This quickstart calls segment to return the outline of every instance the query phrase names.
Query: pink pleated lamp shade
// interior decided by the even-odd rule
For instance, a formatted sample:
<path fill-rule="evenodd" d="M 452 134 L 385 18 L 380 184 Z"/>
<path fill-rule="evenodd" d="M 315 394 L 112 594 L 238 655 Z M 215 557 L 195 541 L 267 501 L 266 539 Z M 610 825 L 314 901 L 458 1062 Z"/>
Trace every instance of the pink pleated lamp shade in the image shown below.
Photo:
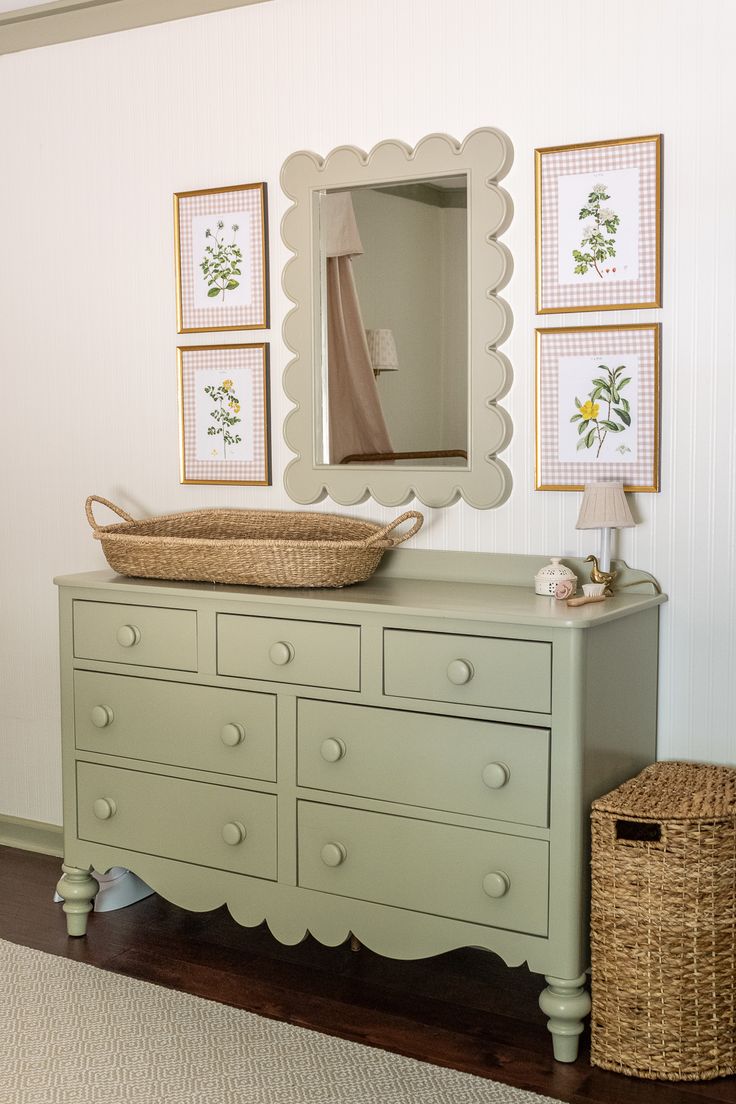
<path fill-rule="evenodd" d="M 622 483 L 603 482 L 586 484 L 576 525 L 576 529 L 621 528 L 634 527 L 636 524 L 630 511 Z"/>

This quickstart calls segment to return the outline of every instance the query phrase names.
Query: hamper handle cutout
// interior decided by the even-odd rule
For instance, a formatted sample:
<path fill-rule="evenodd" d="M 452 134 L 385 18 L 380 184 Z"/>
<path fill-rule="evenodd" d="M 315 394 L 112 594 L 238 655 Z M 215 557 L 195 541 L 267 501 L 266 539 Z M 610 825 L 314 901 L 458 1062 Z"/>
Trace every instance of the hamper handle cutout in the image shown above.
<path fill-rule="evenodd" d="M 366 546 L 373 544 L 387 536 L 391 531 L 410 518 L 415 518 L 415 524 L 404 534 L 399 537 L 392 540 L 392 546 L 396 546 L 404 542 L 417 533 L 422 526 L 424 521 L 424 515 L 417 511 L 407 511 L 379 530 L 365 541 Z"/>
<path fill-rule="evenodd" d="M 616 840 L 643 842 L 661 842 L 661 827 L 659 823 L 616 820 Z"/>
<path fill-rule="evenodd" d="M 96 495 L 90 495 L 87 499 L 85 505 L 85 511 L 87 519 L 90 525 L 95 531 L 101 528 L 96 521 L 93 515 L 92 506 L 95 502 L 106 506 L 120 517 L 127 522 L 134 522 L 134 518 L 124 510 L 107 499 Z"/>

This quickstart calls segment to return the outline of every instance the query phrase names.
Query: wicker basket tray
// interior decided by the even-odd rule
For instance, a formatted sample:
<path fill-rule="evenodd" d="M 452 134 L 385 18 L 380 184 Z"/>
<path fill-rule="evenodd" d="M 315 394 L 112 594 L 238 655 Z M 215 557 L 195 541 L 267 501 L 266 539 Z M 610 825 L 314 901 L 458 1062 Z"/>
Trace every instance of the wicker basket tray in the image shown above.
<path fill-rule="evenodd" d="M 362 581 L 373 575 L 385 551 L 406 541 L 422 527 L 423 514 L 409 510 L 386 526 L 345 516 L 320 513 L 226 509 L 205 509 L 136 520 L 111 501 L 92 494 L 86 501 L 86 516 L 111 568 L 125 576 L 280 587 L 338 587 Z M 101 527 L 93 517 L 93 503 L 102 503 L 125 521 Z M 390 533 L 408 519 L 415 519 L 411 529 L 397 538 Z"/>

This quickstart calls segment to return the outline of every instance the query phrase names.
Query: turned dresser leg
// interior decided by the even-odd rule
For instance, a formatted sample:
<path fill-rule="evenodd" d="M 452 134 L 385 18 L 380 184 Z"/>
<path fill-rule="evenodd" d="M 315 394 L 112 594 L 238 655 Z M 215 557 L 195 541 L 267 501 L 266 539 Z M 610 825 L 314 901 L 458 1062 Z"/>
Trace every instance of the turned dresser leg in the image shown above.
<path fill-rule="evenodd" d="M 552 1033 L 554 1056 L 556 1060 L 562 1062 L 573 1062 L 577 1059 L 579 1036 L 583 1030 L 583 1019 L 591 1011 L 591 997 L 584 987 L 586 979 L 584 974 L 577 978 L 569 980 L 546 976 L 548 987 L 543 990 L 539 999 L 540 1008 L 548 1017 L 548 1030 Z"/>
<path fill-rule="evenodd" d="M 62 864 L 63 875 L 57 886 L 57 891 L 63 899 L 63 909 L 67 917 L 67 931 L 70 936 L 85 936 L 87 927 L 87 917 L 93 906 L 92 902 L 99 888 L 99 884 L 90 874 L 91 867 L 84 869 Z"/>

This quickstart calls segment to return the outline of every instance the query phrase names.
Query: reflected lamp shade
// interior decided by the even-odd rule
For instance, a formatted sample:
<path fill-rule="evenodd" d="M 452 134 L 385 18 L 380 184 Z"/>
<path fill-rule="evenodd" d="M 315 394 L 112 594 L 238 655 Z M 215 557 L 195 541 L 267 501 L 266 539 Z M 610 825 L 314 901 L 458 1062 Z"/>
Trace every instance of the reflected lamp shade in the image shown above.
<path fill-rule="evenodd" d="M 373 371 L 377 375 L 385 371 L 397 371 L 399 366 L 397 350 L 393 332 L 389 329 L 370 329 L 365 331 L 368 348 Z"/>
<path fill-rule="evenodd" d="M 602 482 L 586 484 L 576 525 L 576 529 L 600 529 L 599 569 L 604 572 L 610 572 L 611 554 L 611 530 L 636 526 L 628 505 L 622 483 Z"/>

